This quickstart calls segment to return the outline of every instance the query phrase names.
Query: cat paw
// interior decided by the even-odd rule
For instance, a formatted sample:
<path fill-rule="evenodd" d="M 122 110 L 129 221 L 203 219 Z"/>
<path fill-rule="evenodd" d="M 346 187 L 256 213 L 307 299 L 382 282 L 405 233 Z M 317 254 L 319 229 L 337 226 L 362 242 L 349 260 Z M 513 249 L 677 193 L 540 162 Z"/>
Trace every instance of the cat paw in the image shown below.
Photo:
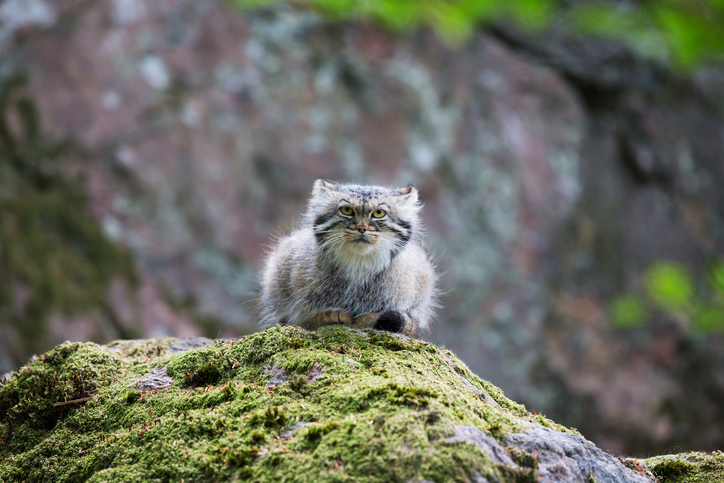
<path fill-rule="evenodd" d="M 354 320 L 353 325 L 361 327 L 370 328 L 375 328 L 376 324 L 380 318 L 381 314 L 377 313 L 369 313 L 358 316 Z"/>
<path fill-rule="evenodd" d="M 315 329 L 325 325 L 340 324 L 344 324 L 348 325 L 352 324 L 352 320 L 349 314 L 343 311 L 326 311 L 316 315 L 305 325 L 309 329 Z"/>

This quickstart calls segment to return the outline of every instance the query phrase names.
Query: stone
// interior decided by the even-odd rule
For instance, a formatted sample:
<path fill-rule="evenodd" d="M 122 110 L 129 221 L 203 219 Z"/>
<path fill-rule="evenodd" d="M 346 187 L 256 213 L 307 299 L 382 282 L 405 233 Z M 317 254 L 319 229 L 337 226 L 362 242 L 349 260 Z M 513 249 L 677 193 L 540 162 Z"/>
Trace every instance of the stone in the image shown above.
<path fill-rule="evenodd" d="M 638 57 L 619 45 L 562 33 L 530 37 L 501 27 L 478 32 L 461 49 L 450 48 L 424 28 L 410 36 L 394 35 L 366 21 L 329 22 L 313 11 L 276 5 L 261 12 L 240 10 L 227 0 L 96 0 L 90 5 L 77 0 L 5 0 L 0 8 L 0 50 L 4 83 L 25 74 L 28 83 L 8 99 L 27 98 L 39 116 L 41 138 L 50 145 L 66 139 L 79 148 L 62 159 L 37 160 L 52 173 L 58 166 L 85 179 L 78 195 L 113 244 L 129 250 L 138 284 L 120 283 L 116 272 L 107 286 L 93 286 L 98 298 L 93 307 L 40 304 L 51 313 L 40 320 L 25 320 L 22 299 L 3 301 L 0 373 L 8 372 L 65 340 L 199 336 L 237 337 L 255 330 L 254 294 L 258 288 L 257 270 L 272 238 L 294 225 L 316 178 L 418 186 L 425 205 L 426 241 L 438 257 L 444 305 L 428 338 L 451 349 L 480 375 L 502 386 L 511 397 L 582 430 L 601 447 L 615 452 L 646 453 L 676 447 L 710 449 L 724 446 L 720 402 L 724 396 L 724 338 L 713 331 L 701 345 L 690 314 L 662 314 L 664 321 L 643 321 L 635 336 L 613 324 L 608 305 L 620 294 L 642 295 L 642 273 L 657 260 L 678 260 L 693 274 L 708 273 L 708 262 L 724 254 L 723 225 L 724 73 L 714 65 L 689 74 L 671 71 L 659 62 Z M 0 190 L 22 204 L 30 198 L 11 176 Z M 10 126 L 20 125 L 15 111 L 1 113 Z M 72 254 L 78 250 L 75 234 L 64 243 Z M 46 293 L 43 287 L 29 286 L 27 293 Z M 23 152 L 36 152 L 34 145 L 20 145 Z M 34 244 L 21 243 L 17 250 L 30 250 Z M 0 220 L 6 228 L 15 213 Z M 53 289 L 64 293 L 62 279 Z"/>
<path fill-rule="evenodd" d="M 512 466 L 518 466 L 513 461 L 510 456 L 497 440 L 491 436 L 476 428 L 464 425 L 454 425 L 455 431 L 453 435 L 446 438 L 445 441 L 453 443 L 463 443 L 470 444 L 477 447 L 487 454 L 495 464 L 504 464 Z"/>
<path fill-rule="evenodd" d="M 174 379 L 167 375 L 167 367 L 165 366 L 160 369 L 152 371 L 153 372 L 136 383 L 136 388 L 141 391 L 151 391 L 169 388 Z"/>
<path fill-rule="evenodd" d="M 576 434 L 563 433 L 544 427 L 524 422 L 529 428 L 522 432 L 509 435 L 502 443 L 508 447 L 513 447 L 530 454 L 535 454 L 538 463 L 537 480 L 542 483 L 552 483 L 562 481 L 585 481 L 589 478 L 598 483 L 616 483 L 624 481 L 632 483 L 651 483 L 650 479 L 622 465 L 618 459 L 596 447 L 593 443 Z"/>
<path fill-rule="evenodd" d="M 572 430 L 526 411 L 524 407 L 506 398 L 498 388 L 474 375 L 454 354 L 433 344 L 370 329 L 328 325 L 312 332 L 298 328 L 277 326 L 236 340 L 216 341 L 210 344 L 170 338 L 116 342 L 107 346 L 67 342 L 29 362 L 0 386 L 0 475 L 9 481 L 108 481 L 201 480 L 274 482 L 291 480 L 300 482 L 353 481 L 362 483 L 471 481 L 477 483 L 550 482 L 613 482 L 652 483 L 643 470 L 681 475 L 676 482 L 687 483 L 686 474 L 718 478 L 724 469 L 724 454 L 694 455 L 628 461 L 626 465 Z M 366 363 L 354 369 L 338 347 L 351 347 Z M 289 384 L 268 384 L 269 376 L 307 381 L 291 389 Z M 497 402 L 492 406 L 459 380 L 458 374 Z M 311 381 L 309 366 L 324 367 L 325 378 Z M 176 346 L 198 345 L 183 352 L 171 349 Z"/>

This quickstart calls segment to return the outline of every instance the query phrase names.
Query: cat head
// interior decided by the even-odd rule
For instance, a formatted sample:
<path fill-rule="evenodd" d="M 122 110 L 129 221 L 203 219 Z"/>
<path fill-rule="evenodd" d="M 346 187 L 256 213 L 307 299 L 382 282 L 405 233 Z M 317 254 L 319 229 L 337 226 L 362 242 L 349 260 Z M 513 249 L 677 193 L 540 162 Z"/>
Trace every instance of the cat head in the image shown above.
<path fill-rule="evenodd" d="M 311 224 L 318 246 L 341 268 L 351 274 L 362 276 L 374 274 L 385 268 L 396 254 L 400 252 L 409 242 L 420 235 L 419 213 L 421 209 L 417 190 L 411 186 L 403 188 L 388 188 L 377 186 L 366 186 L 338 184 L 323 180 L 316 180 L 307 211 L 307 222 Z"/>

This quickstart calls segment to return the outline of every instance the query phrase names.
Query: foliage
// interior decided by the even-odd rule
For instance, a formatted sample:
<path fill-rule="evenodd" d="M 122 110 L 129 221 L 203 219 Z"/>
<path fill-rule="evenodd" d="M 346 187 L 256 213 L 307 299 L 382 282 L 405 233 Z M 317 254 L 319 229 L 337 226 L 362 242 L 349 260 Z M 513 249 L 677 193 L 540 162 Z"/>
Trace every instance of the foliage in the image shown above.
<path fill-rule="evenodd" d="M 550 0 L 513 0 L 502 2 L 495 0 L 296 0 L 287 3 L 314 8 L 332 20 L 367 19 L 396 32 L 408 32 L 419 26 L 430 26 L 443 38 L 455 46 L 463 43 L 476 29 L 493 23 L 508 22 L 526 30 L 535 31 L 547 27 L 564 28 L 572 33 L 593 34 L 620 40 L 644 54 L 669 60 L 679 67 L 690 68 L 700 62 L 724 57 L 724 1 L 717 0 L 595 1 L 569 2 Z M 243 8 L 258 8 L 278 3 L 282 0 L 232 0 Z"/>
<path fill-rule="evenodd" d="M 641 325 L 643 321 L 647 318 L 647 309 L 641 298 L 631 295 L 624 295 L 615 299 L 611 305 L 611 316 L 613 320 L 618 327 L 635 327 Z"/>
<path fill-rule="evenodd" d="M 575 22 L 584 32 L 595 33 L 622 40 L 646 54 L 660 57 L 669 58 L 682 67 L 691 67 L 704 60 L 721 57 L 724 52 L 724 3 L 720 0 L 661 0 L 615 4 L 611 2 L 591 3 L 571 11 Z"/>
<path fill-rule="evenodd" d="M 685 267 L 680 264 L 664 261 L 656 262 L 643 275 L 645 296 L 624 294 L 616 298 L 610 306 L 610 315 L 615 325 L 620 328 L 640 327 L 644 325 L 655 312 L 661 312 L 684 321 L 694 332 L 705 333 L 724 330 L 724 261 L 716 260 L 709 265 L 706 275 L 697 290 L 697 285 Z"/>
<path fill-rule="evenodd" d="M 647 291 L 651 298 L 659 305 L 670 311 L 683 310 L 691 304 L 693 293 L 693 285 L 689 276 L 684 267 L 677 264 L 665 262 L 661 262 L 652 266 L 647 272 L 645 276 L 645 282 Z"/>

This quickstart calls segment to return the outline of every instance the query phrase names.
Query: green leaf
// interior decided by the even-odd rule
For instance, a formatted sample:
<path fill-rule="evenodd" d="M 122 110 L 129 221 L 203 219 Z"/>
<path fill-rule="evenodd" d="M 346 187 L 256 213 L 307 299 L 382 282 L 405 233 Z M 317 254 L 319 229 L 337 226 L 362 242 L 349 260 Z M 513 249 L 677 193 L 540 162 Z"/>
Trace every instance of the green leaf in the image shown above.
<path fill-rule="evenodd" d="M 363 12 L 369 12 L 369 16 L 376 22 L 393 31 L 400 32 L 412 30 L 420 21 L 420 7 L 418 2 L 399 0 L 380 0 L 378 1 L 366 2 L 367 7 Z"/>
<path fill-rule="evenodd" d="M 240 8 L 245 9 L 253 9 L 267 7 L 275 3 L 279 3 L 279 0 L 232 0 L 235 5 Z"/>
<path fill-rule="evenodd" d="M 535 30 L 545 27 L 549 23 L 554 11 L 554 3 L 550 0 L 516 0 L 507 3 L 510 9 L 514 20 L 522 27 Z"/>
<path fill-rule="evenodd" d="M 645 275 L 645 286 L 649 295 L 661 308 L 671 311 L 680 311 L 690 306 L 694 293 L 693 284 L 689 275 L 686 270 L 682 265 L 671 262 L 658 262 L 648 269 Z"/>
<path fill-rule="evenodd" d="M 710 266 L 709 271 L 709 281 L 712 288 L 720 297 L 724 298 L 724 261 L 717 261 Z"/>
<path fill-rule="evenodd" d="M 624 42 L 644 55 L 657 58 L 666 59 L 670 58 L 670 52 L 666 42 L 662 35 L 661 28 L 655 23 L 650 15 L 641 10 L 632 7 L 605 3 L 583 3 L 573 7 L 567 15 L 575 26 L 585 35 L 596 35 Z"/>
<path fill-rule="evenodd" d="M 311 0 L 310 3 L 323 14 L 332 19 L 337 20 L 346 19 L 355 16 L 359 10 L 357 3 L 352 0 Z"/>
<path fill-rule="evenodd" d="M 635 15 L 636 12 L 629 9 L 616 8 L 612 5 L 595 3 L 586 3 L 572 9 L 569 15 L 574 22 L 584 33 L 591 34 L 602 34 L 607 36 L 618 37 L 623 36 L 633 29 L 640 29 L 645 27 L 640 18 Z"/>
<path fill-rule="evenodd" d="M 465 9 L 461 8 L 460 4 L 441 2 L 436 2 L 436 4 L 431 4 L 429 10 L 431 23 L 436 32 L 444 39 L 453 45 L 460 45 L 471 36 L 475 27 L 477 26 L 475 18 L 469 16 Z"/>
<path fill-rule="evenodd" d="M 648 318 L 648 311 L 643 301 L 638 297 L 630 295 L 624 295 L 617 298 L 611 303 L 609 312 L 614 325 L 619 328 L 633 328 L 642 326 Z"/>
<path fill-rule="evenodd" d="M 678 62 L 685 66 L 691 66 L 701 58 L 708 42 L 709 38 L 708 26 L 698 18 L 665 8 L 659 8 L 656 13 L 665 38 L 670 47 L 672 54 Z"/>
<path fill-rule="evenodd" d="M 717 306 L 708 306 L 700 309 L 694 317 L 694 329 L 698 332 L 703 333 L 720 332 L 724 332 L 724 308 Z"/>
<path fill-rule="evenodd" d="M 230 0 L 238 6 L 247 9 L 261 8 L 280 3 L 286 3 L 297 7 L 312 8 L 334 21 L 356 18 L 367 19 L 396 32 L 408 32 L 419 26 L 430 26 L 451 45 L 462 45 L 479 27 L 496 22 L 512 22 L 524 30 L 535 31 L 545 28 L 555 21 L 556 28 L 579 30 L 579 33 L 605 36 L 623 42 L 644 55 L 665 59 L 682 68 L 690 68 L 704 60 L 724 60 L 724 0 L 660 0 L 648 2 L 614 2 L 606 1 L 562 2 L 555 0 L 293 0 Z"/>

